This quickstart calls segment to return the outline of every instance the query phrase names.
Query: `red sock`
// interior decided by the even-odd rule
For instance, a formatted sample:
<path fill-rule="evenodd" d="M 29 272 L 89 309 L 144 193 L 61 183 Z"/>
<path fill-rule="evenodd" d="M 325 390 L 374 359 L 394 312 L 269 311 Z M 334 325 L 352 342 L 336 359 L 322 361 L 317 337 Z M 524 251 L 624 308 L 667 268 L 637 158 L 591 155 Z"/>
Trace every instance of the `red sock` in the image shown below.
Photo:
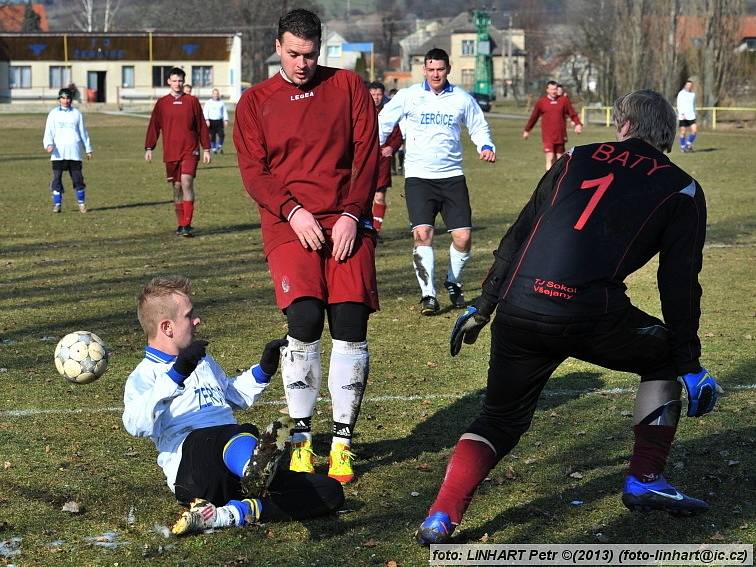
<path fill-rule="evenodd" d="M 184 221 L 183 223 L 184 215 L 183 202 L 175 202 L 175 212 L 178 226 L 184 226 Z"/>
<path fill-rule="evenodd" d="M 460 439 L 454 449 L 446 470 L 445 476 L 435 501 L 429 511 L 429 515 L 439 511 L 447 512 L 453 524 L 459 524 L 465 511 L 469 505 L 477 487 L 485 478 L 498 461 L 497 457 L 491 447 L 484 442 L 468 439 Z"/>
<path fill-rule="evenodd" d="M 373 203 L 372 211 L 373 217 L 373 225 L 376 231 L 380 231 L 382 226 L 385 215 L 388 206 L 384 203 L 384 204 Z"/>
<path fill-rule="evenodd" d="M 635 441 L 630 464 L 630 473 L 639 480 L 649 482 L 657 479 L 663 473 L 677 427 L 639 424 L 634 426 Z"/>
<path fill-rule="evenodd" d="M 194 209 L 194 201 L 183 201 L 184 226 L 190 226 L 192 222 L 193 215 Z"/>

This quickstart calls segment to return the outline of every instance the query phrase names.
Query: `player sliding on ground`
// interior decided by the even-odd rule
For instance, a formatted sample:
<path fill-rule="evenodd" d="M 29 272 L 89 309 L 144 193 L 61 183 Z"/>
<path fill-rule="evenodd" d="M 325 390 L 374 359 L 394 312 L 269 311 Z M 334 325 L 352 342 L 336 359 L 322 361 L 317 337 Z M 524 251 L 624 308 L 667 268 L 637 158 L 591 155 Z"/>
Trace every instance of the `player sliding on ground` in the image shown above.
<path fill-rule="evenodd" d="M 236 377 L 230 379 L 215 360 L 205 352 L 207 342 L 194 339 L 200 319 L 193 310 L 190 281 L 180 275 L 154 278 L 142 290 L 138 299 L 138 318 L 148 338 L 145 357 L 130 375 L 125 385 L 123 423 L 129 433 L 138 437 L 149 437 L 159 450 L 158 461 L 177 500 L 187 508 L 171 529 L 176 536 L 210 529 L 274 520 L 299 520 L 328 514 L 338 509 L 344 500 L 341 484 L 325 475 L 310 475 L 276 469 L 290 436 L 291 420 L 287 418 L 272 423 L 261 435 L 253 424 L 237 424 L 232 409 L 246 409 L 258 400 L 278 368 L 281 349 L 287 345 L 285 339 L 273 340 L 266 345 L 260 362 Z"/>
<path fill-rule="evenodd" d="M 468 506 L 478 485 L 529 429 L 539 396 L 549 377 L 566 358 L 573 357 L 615 370 L 637 373 L 640 377 L 634 412 L 634 446 L 621 500 L 631 510 L 663 510 L 675 514 L 692 514 L 708 509 L 706 502 L 682 494 L 662 476 L 680 415 L 681 381 L 688 393 L 688 416 L 700 416 L 713 410 L 720 389 L 713 377 L 699 364 L 700 273 L 706 222 L 706 204 L 700 184 L 665 157 L 675 141 L 676 115 L 670 104 L 658 93 L 646 90 L 626 94 L 614 103 L 614 117 L 618 141 L 574 147 L 548 171 L 495 252 L 495 261 L 483 284 L 482 295 L 458 318 L 451 335 L 451 355 L 457 355 L 463 341 L 472 344 L 495 310 L 486 395 L 481 413 L 454 448 L 440 491 L 416 537 L 422 544 L 448 541 Z M 625 279 L 659 253 L 658 284 L 664 322 L 634 307 L 625 293 Z"/>

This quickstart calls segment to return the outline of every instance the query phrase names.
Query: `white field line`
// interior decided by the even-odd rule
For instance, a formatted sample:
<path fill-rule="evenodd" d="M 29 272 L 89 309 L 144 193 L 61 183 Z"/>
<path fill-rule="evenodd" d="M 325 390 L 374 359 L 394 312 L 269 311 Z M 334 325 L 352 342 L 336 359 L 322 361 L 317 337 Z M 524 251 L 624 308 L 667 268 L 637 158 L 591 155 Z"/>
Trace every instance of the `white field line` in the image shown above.
<path fill-rule="evenodd" d="M 65 415 L 111 413 L 119 413 L 123 411 L 123 407 L 106 407 L 104 408 L 81 408 L 41 409 L 35 408 L 0 411 L 0 418 L 25 417 L 44 415 Z M 617 388 L 594 390 L 551 390 L 542 392 L 543 397 L 583 396 L 625 394 L 635 393 L 636 388 Z M 374 403 L 396 401 L 404 402 L 430 400 L 459 399 L 461 395 L 447 394 L 431 394 L 427 395 L 395 396 L 389 395 L 364 398 L 363 403 Z M 257 406 L 285 406 L 285 400 L 267 400 L 256 403 Z M 725 391 L 740 390 L 751 390 L 756 389 L 756 384 L 747 384 L 727 387 Z M 329 402 L 331 398 L 325 397 L 319 397 L 318 402 Z"/>

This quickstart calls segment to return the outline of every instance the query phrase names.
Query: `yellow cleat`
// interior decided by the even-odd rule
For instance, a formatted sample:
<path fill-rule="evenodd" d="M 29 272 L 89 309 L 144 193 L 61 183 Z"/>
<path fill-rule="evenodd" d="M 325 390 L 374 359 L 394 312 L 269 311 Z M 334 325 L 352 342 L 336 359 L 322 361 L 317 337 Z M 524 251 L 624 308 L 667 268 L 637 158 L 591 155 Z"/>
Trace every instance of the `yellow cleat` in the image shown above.
<path fill-rule="evenodd" d="M 352 481 L 354 477 L 354 473 L 352 465 L 352 462 L 357 456 L 349 450 L 350 446 L 338 443 L 333 445 L 329 457 L 329 467 L 328 476 L 337 480 L 342 484 L 346 484 Z"/>
<path fill-rule="evenodd" d="M 312 440 L 306 440 L 306 441 L 292 444 L 290 467 L 289 467 L 291 471 L 295 472 L 314 473 L 314 465 L 313 463 L 315 455 L 312 449 Z"/>

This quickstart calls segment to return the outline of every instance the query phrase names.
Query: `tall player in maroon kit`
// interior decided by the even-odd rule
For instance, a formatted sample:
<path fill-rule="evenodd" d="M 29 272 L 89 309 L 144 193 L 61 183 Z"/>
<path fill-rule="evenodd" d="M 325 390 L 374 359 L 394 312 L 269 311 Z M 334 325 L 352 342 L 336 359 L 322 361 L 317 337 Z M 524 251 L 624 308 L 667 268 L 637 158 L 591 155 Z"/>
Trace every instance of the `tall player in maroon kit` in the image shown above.
<path fill-rule="evenodd" d="M 259 208 L 266 257 L 273 282 L 277 305 L 286 314 L 288 325 L 288 346 L 282 350 L 282 374 L 290 416 L 295 420 L 291 470 L 302 472 L 314 471 L 311 424 L 321 380 L 321 336 L 326 315 L 333 341 L 328 378 L 333 410 L 333 437 L 328 475 L 345 484 L 353 479 L 351 441 L 368 374 L 367 324 L 370 313 L 378 309 L 374 259 L 375 237 L 370 222 L 379 158 L 376 111 L 361 77 L 349 71 L 317 66 L 322 28 L 317 15 L 305 10 L 295 10 L 280 18 L 275 50 L 281 57 L 281 72 L 244 92 L 237 106 L 234 137 L 243 184 Z"/>
<path fill-rule="evenodd" d="M 574 130 L 579 135 L 582 131 L 582 124 L 567 96 L 558 96 L 557 92 L 558 86 L 555 81 L 549 81 L 546 86 L 546 95 L 538 99 L 522 134 L 523 138 L 527 139 L 530 131 L 541 116 L 541 134 L 546 160 L 546 172 L 550 169 L 556 159 L 558 159 L 564 154 L 567 137 L 565 118 L 569 117 L 575 126 Z"/>
<path fill-rule="evenodd" d="M 209 133 L 199 100 L 191 95 L 184 92 L 185 73 L 182 69 L 175 67 L 170 70 L 167 82 L 171 92 L 158 100 L 153 109 L 145 140 L 145 161 L 152 162 L 152 150 L 156 147 L 161 131 L 163 135 L 163 159 L 165 163 L 167 181 L 173 185 L 175 209 L 178 225 L 176 232 L 177 236 L 193 237 L 192 222 L 195 198 L 194 185 L 199 157 L 200 145 L 203 150 L 203 163 L 207 164 L 211 162 Z"/>
<path fill-rule="evenodd" d="M 699 361 L 701 347 L 698 335 L 702 291 L 698 281 L 706 228 L 706 202 L 699 183 L 665 157 L 675 142 L 676 113 L 660 93 L 643 89 L 626 95 L 615 101 L 614 116 L 618 141 L 575 147 L 545 174 L 524 209 L 501 241 L 480 296 L 457 321 L 451 335 L 451 355 L 457 355 L 463 342 L 473 343 L 494 312 L 487 389 L 482 410 L 455 446 L 439 493 L 417 535 L 419 543 L 430 544 L 448 540 L 470 502 L 477 487 L 502 457 L 512 450 L 530 426 L 541 391 L 556 368 L 570 356 L 616 370 L 640 375 L 633 420 L 635 442 L 621 500 L 631 511 L 660 510 L 681 516 L 705 511 L 709 504 L 681 493 L 662 476 L 681 412 L 681 383 L 687 390 L 689 417 L 698 417 L 712 410 L 722 389 Z M 623 280 L 659 254 L 657 277 L 663 321 L 631 305 Z"/>
<path fill-rule="evenodd" d="M 397 124 L 384 145 L 380 147 L 381 158 L 379 164 L 379 170 L 376 191 L 374 197 L 372 210 L 373 218 L 373 225 L 377 232 L 381 230 L 388 206 L 385 199 L 388 188 L 392 186 L 391 171 L 393 156 L 401 147 L 404 142 L 400 128 Z M 377 114 L 382 109 L 385 101 L 385 87 L 382 83 L 375 81 L 368 84 L 368 89 L 375 106 Z"/>

